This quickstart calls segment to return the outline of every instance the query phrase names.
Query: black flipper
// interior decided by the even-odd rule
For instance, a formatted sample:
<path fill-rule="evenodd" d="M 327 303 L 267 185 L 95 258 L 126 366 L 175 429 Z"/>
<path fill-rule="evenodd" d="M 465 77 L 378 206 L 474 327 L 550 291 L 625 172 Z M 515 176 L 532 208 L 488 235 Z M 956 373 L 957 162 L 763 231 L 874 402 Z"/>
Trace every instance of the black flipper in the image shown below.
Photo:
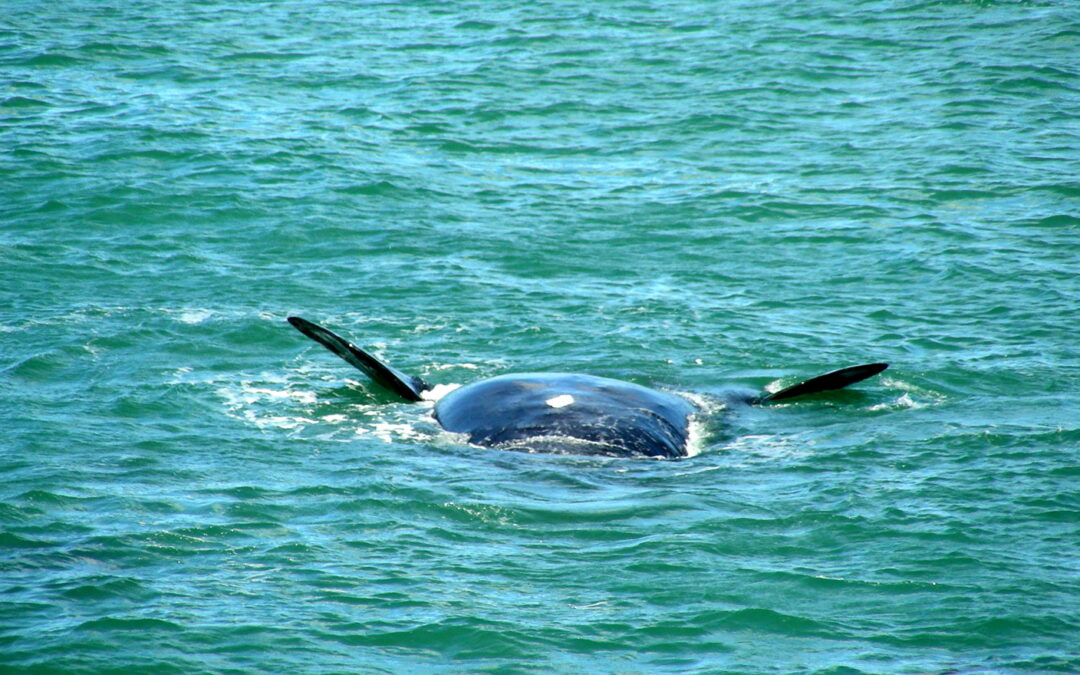
<path fill-rule="evenodd" d="M 889 364 L 881 363 L 872 363 L 844 368 L 821 375 L 783 389 L 777 392 L 759 397 L 754 402 L 760 404 L 791 398 L 807 394 L 840 389 L 873 376 L 885 370 Z"/>
<path fill-rule="evenodd" d="M 364 372 L 378 384 L 393 391 L 406 400 L 413 401 L 421 400 L 421 392 L 430 388 L 425 382 L 418 377 L 405 375 L 396 369 L 382 362 L 326 328 L 301 318 L 293 316 L 287 319 L 289 323 L 306 336 L 319 343 L 350 364 Z"/>

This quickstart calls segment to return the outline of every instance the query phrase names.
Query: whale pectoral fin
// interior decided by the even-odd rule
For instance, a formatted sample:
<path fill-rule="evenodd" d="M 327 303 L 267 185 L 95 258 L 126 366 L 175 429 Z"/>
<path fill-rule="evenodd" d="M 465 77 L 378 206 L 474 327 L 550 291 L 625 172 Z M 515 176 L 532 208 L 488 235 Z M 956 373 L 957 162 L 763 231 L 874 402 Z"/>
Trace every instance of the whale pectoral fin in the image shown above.
<path fill-rule="evenodd" d="M 396 393 L 403 398 L 410 401 L 419 401 L 423 391 L 430 387 L 418 377 L 405 375 L 396 369 L 360 349 L 340 336 L 323 327 L 299 317 L 292 316 L 287 319 L 290 324 L 306 336 L 322 345 L 347 362 L 365 373 L 378 384 Z"/>
<path fill-rule="evenodd" d="M 802 395 L 840 389 L 873 376 L 887 369 L 889 364 L 881 363 L 873 363 L 848 367 L 837 370 L 818 376 L 783 389 L 777 392 L 759 397 L 753 402 L 760 404 L 791 398 Z"/>

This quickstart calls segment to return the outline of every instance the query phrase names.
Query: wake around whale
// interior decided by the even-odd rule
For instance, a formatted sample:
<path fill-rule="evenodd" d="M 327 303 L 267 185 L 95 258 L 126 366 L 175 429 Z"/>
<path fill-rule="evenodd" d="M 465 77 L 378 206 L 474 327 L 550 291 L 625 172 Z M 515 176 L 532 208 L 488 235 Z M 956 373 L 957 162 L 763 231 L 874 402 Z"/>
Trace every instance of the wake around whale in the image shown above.
<path fill-rule="evenodd" d="M 679 395 L 609 378 L 569 373 L 525 373 L 497 376 L 460 387 L 440 398 L 434 408 L 434 417 L 445 430 L 467 435 L 470 443 L 486 447 L 537 452 L 566 453 L 634 457 L 681 458 L 689 455 L 690 421 L 699 406 Z M 290 325 L 368 375 L 373 381 L 408 401 L 419 401 L 431 387 L 418 377 L 407 375 L 364 351 L 328 329 L 299 317 L 288 317 Z M 765 404 L 808 394 L 839 389 L 878 374 L 889 366 L 881 362 L 839 369 L 772 393 L 748 398 L 748 404 Z"/>

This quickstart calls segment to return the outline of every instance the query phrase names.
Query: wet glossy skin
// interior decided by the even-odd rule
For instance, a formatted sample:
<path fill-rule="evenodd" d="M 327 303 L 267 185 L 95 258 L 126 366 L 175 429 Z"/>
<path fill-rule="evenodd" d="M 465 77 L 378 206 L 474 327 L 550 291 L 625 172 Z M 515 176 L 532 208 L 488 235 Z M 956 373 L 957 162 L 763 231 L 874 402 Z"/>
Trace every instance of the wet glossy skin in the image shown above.
<path fill-rule="evenodd" d="M 470 442 L 484 446 L 540 452 L 564 452 L 620 456 L 686 457 L 687 453 L 688 423 L 695 406 L 682 397 L 622 381 L 580 374 L 528 373 L 496 377 L 461 387 L 444 396 L 435 407 L 436 420 L 448 431 L 468 434 Z"/>

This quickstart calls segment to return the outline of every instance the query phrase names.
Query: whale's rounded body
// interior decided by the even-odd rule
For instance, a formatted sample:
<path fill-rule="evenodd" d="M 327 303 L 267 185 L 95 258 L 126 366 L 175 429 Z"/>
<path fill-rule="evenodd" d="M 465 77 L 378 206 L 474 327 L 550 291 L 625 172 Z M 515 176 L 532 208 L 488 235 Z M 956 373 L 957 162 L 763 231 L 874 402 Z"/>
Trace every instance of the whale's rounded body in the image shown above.
<path fill-rule="evenodd" d="M 447 394 L 435 406 L 435 418 L 447 431 L 468 434 L 470 443 L 488 447 L 529 451 L 621 456 L 684 457 L 688 454 L 689 418 L 697 408 L 681 396 L 618 380 L 581 374 L 545 373 L 527 373 L 494 377 L 461 387 Z"/>

